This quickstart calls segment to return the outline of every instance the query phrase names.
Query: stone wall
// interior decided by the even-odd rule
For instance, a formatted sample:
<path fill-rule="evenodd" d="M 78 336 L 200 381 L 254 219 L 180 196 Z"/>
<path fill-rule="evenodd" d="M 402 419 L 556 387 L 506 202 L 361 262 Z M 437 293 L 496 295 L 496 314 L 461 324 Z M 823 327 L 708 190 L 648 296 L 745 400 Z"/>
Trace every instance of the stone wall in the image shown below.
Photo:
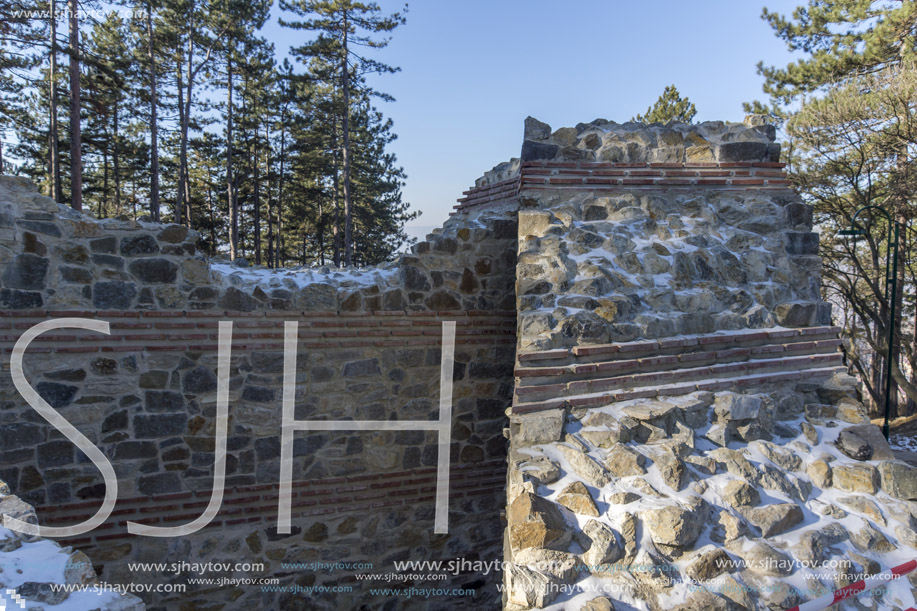
<path fill-rule="evenodd" d="M 109 321 L 110 335 L 64 328 L 37 337 L 23 359 L 27 379 L 40 395 L 100 448 L 112 462 L 119 478 L 119 502 L 111 518 L 91 533 L 66 542 L 91 551 L 105 581 L 185 582 L 189 576 L 161 572 L 139 577 L 128 569 L 128 561 L 217 561 L 240 557 L 265 566 L 247 577 L 279 576 L 281 585 L 329 589 L 308 598 L 315 608 L 387 603 L 398 595 L 370 596 L 367 589 L 381 584 L 357 581 L 353 569 L 320 572 L 283 570 L 281 563 L 370 563 L 380 574 L 393 570 L 392 561 L 495 557 L 500 555 L 505 464 L 504 411 L 511 402 L 515 336 L 514 286 L 516 223 L 512 205 L 462 213 L 392 263 L 365 270 L 302 269 L 274 271 L 209 261 L 196 252 L 196 235 L 183 227 L 115 219 L 96 220 L 52 203 L 18 178 L 0 178 L 1 347 L 6 355 L 25 330 L 47 319 L 74 317 Z M 76 524 L 94 514 L 106 490 L 96 466 L 22 400 L 7 373 L 0 377 L 0 476 L 37 507 L 43 525 Z M 428 431 L 296 432 L 292 535 L 277 534 L 284 321 L 299 322 L 296 420 L 425 420 L 438 418 L 440 361 L 443 321 L 456 322 L 449 535 L 432 534 L 438 434 Z M 168 526 L 189 522 L 207 505 L 213 480 L 218 322 L 233 322 L 226 494 L 221 511 L 205 530 L 180 540 L 129 536 L 126 521 Z M 223 602 L 297 608 L 304 596 L 265 594 L 259 589 L 191 587 L 186 595 L 150 595 L 151 608 L 170 608 L 180 600 L 196 609 Z M 476 586 L 478 603 L 498 600 L 494 575 L 462 573 L 437 586 Z M 437 605 L 452 598 L 440 595 L 431 599 Z"/>
<path fill-rule="evenodd" d="M 812 232 L 812 211 L 787 186 L 772 128 L 750 120 L 744 125 L 619 125 L 603 121 L 555 130 L 530 118 L 514 193 L 519 202 L 518 318 L 516 383 L 510 428 L 504 608 L 514 610 L 537 608 L 607 610 L 785 609 L 911 559 L 917 551 L 917 470 L 895 459 L 878 429 L 869 423 L 839 351 L 838 327 L 830 327 L 830 307 L 820 298 L 818 235 Z M 901 579 L 882 593 L 864 595 L 854 608 L 905 608 L 915 603 L 910 581 Z M 480 189 L 506 189 L 497 181 Z"/>

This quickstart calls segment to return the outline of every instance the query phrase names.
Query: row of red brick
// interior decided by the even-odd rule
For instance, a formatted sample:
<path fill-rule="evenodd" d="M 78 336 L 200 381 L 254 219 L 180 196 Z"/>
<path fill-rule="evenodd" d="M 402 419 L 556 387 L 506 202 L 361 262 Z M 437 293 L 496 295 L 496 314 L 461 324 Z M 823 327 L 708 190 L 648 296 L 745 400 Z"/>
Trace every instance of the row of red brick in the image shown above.
<path fill-rule="evenodd" d="M 436 468 L 424 468 L 396 472 L 293 482 L 291 500 L 293 518 L 327 514 L 361 512 L 380 507 L 433 502 L 436 485 Z M 208 504 L 211 491 L 185 492 L 119 500 L 109 519 L 87 536 L 66 540 L 69 545 L 82 545 L 114 539 L 132 537 L 126 530 L 126 521 L 133 521 L 146 524 L 163 524 L 196 519 Z M 233 525 L 248 522 L 269 522 L 276 520 L 279 495 L 279 484 L 238 487 L 225 491 L 220 511 L 210 525 Z M 487 494 L 501 489 L 505 482 L 504 460 L 493 460 L 481 463 L 451 466 L 450 475 L 450 500 L 454 500 Z M 79 523 L 91 517 L 99 506 L 97 500 L 36 508 L 41 524 L 48 526 Z"/>
<path fill-rule="evenodd" d="M 708 391 L 715 392 L 723 390 L 749 389 L 782 382 L 793 382 L 805 379 L 825 379 L 838 372 L 847 372 L 846 367 L 838 366 L 794 371 L 749 375 L 717 379 L 713 378 L 684 384 L 670 384 L 630 390 L 565 398 L 561 397 L 544 401 L 513 405 L 513 413 L 527 413 L 560 408 L 582 408 L 599 407 L 616 402 L 647 398 L 659 398 L 689 394 L 696 391 Z"/>

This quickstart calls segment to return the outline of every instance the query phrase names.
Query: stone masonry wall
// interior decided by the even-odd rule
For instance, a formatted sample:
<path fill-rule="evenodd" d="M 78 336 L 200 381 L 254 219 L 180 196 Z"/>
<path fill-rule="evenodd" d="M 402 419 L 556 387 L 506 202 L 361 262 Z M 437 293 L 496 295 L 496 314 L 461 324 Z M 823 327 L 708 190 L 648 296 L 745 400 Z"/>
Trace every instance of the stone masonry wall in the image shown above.
<path fill-rule="evenodd" d="M 381 584 L 355 579 L 356 570 L 283 571 L 281 563 L 369 563 L 376 572 L 392 571 L 394 560 L 485 559 L 500 555 L 505 462 L 504 411 L 511 402 L 515 336 L 514 287 L 516 223 L 513 204 L 460 214 L 394 262 L 368 270 L 311 269 L 271 271 L 206 260 L 195 251 L 196 235 L 183 227 L 79 215 L 39 195 L 24 180 L 0 177 L 0 346 L 6 356 L 0 381 L 0 476 L 36 507 L 43 525 L 75 524 L 94 514 L 105 491 L 100 474 L 87 458 L 25 403 L 11 383 L 8 354 L 23 331 L 40 322 L 69 316 L 109 321 L 110 336 L 66 328 L 37 337 L 23 360 L 30 385 L 109 457 L 119 477 L 119 502 L 112 517 L 92 533 L 65 542 L 89 550 L 104 580 L 120 583 L 132 581 L 186 583 L 189 576 L 165 572 L 139 576 L 128 569 L 127 562 L 214 561 L 242 558 L 265 567 L 239 576 L 280 578 L 279 585 L 329 589 L 309 596 L 262 592 L 260 588 L 190 587 L 184 595 L 151 595 L 149 608 L 208 608 L 217 603 L 264 608 L 334 608 L 394 604 L 396 593 L 374 599 L 367 590 Z M 436 432 L 296 432 L 292 536 L 276 532 L 284 321 L 299 321 L 296 420 L 422 420 L 438 418 L 440 350 L 443 321 L 456 321 L 449 535 L 432 534 L 437 457 Z M 126 521 L 173 526 L 193 520 L 208 503 L 212 483 L 216 390 L 217 325 L 221 321 L 233 321 L 226 494 L 220 513 L 203 532 L 176 540 L 129 536 Z M 460 600 L 499 601 L 494 577 L 464 572 L 437 586 L 472 587 L 477 593 Z M 422 604 L 441 604 L 453 599 L 440 595 Z"/>
<path fill-rule="evenodd" d="M 819 296 L 818 234 L 812 233 L 812 211 L 787 187 L 772 127 L 757 124 L 621 125 L 600 121 L 557 130 L 530 118 L 513 195 L 519 200 L 518 335 L 507 493 L 505 609 L 668 610 L 786 609 L 912 559 L 917 551 L 917 470 L 894 457 L 877 427 L 870 425 L 839 351 L 838 327 L 830 327 L 830 309 Z M 847 604 L 849 609 L 903 609 L 914 605 L 913 576 Z M 486 188 L 504 191 L 506 178 L 497 176 Z M 473 192 L 462 206 L 476 205 Z"/>

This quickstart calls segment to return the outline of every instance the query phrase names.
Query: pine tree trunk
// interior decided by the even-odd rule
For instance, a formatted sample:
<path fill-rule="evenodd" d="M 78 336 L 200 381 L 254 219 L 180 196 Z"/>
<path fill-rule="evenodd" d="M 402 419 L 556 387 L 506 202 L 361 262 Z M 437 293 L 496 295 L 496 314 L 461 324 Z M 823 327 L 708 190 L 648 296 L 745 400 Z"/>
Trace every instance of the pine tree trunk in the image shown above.
<path fill-rule="evenodd" d="M 319 256 L 319 262 L 321 266 L 325 266 L 325 241 L 324 237 L 325 227 L 325 219 L 323 207 L 321 200 L 319 198 L 318 207 L 319 205 L 318 212 L 319 217 L 318 228 Z"/>
<path fill-rule="evenodd" d="M 103 183 L 102 196 L 98 202 L 97 218 L 104 218 L 108 208 L 109 178 L 109 157 L 108 144 L 110 140 L 107 134 L 105 136 L 107 142 L 103 146 Z"/>
<path fill-rule="evenodd" d="M 182 72 L 182 62 L 179 60 L 176 64 L 176 76 L 177 106 L 179 114 L 179 133 L 180 137 L 178 177 L 176 192 L 176 198 L 173 210 L 173 223 L 178 224 L 182 224 L 182 212 L 184 208 L 184 172 L 185 168 L 184 159 L 183 139 L 182 135 L 185 123 L 184 114 L 185 110 L 184 97 L 184 84 Z"/>
<path fill-rule="evenodd" d="M 58 142 L 59 134 L 57 120 L 57 89 L 56 85 L 57 79 L 57 17 L 56 0 L 50 0 L 50 60 L 49 79 L 50 83 L 49 102 L 50 109 L 49 144 L 51 183 L 51 197 L 56 202 L 62 202 L 62 188 Z"/>
<path fill-rule="evenodd" d="M 343 97 L 342 146 L 344 215 L 345 219 L 344 234 L 344 259 L 345 265 L 350 266 L 353 260 L 352 243 L 352 211 L 350 173 L 350 166 L 351 160 L 349 124 L 350 104 L 348 53 L 348 26 L 349 28 L 346 9 L 343 14 L 342 43 L 342 83 Z"/>
<path fill-rule="evenodd" d="M 337 152 L 337 123 L 332 116 L 331 146 L 332 156 L 332 205 L 334 210 L 334 214 L 332 232 L 332 253 L 333 263 L 335 267 L 340 267 L 341 263 L 341 239 L 340 220 L 339 183 L 339 174 Z"/>
<path fill-rule="evenodd" d="M 122 214 L 121 188 L 120 175 L 120 148 L 119 143 L 120 139 L 119 130 L 119 109 L 117 101 L 113 110 L 113 127 L 114 133 L 112 142 L 113 146 L 112 156 L 113 155 L 114 190 L 115 210 L 117 215 Z"/>
<path fill-rule="evenodd" d="M 280 168 L 278 180 L 278 196 L 277 229 L 275 253 L 275 269 L 281 266 L 282 237 L 283 231 L 282 223 L 283 213 L 283 191 L 285 179 L 285 137 L 286 135 L 285 114 L 281 114 L 281 134 L 280 157 Z"/>
<path fill-rule="evenodd" d="M 187 89 L 181 135 L 181 161 L 182 169 L 181 173 L 184 205 L 184 216 L 186 227 L 191 228 L 191 200 L 190 177 L 188 158 L 188 146 L 190 118 L 192 103 L 194 73 L 193 68 L 193 41 L 189 32 L 188 41 L 187 80 Z"/>
<path fill-rule="evenodd" d="M 69 30 L 70 52 L 69 72 L 70 80 L 71 172 L 71 207 L 76 210 L 82 210 L 82 173 L 81 150 L 80 111 L 80 78 L 78 0 L 69 0 Z"/>
<path fill-rule="evenodd" d="M 253 142 L 253 150 L 252 154 L 253 168 L 253 221 L 254 243 L 254 257 L 256 266 L 261 264 L 261 222 L 260 199 L 260 178 L 259 173 L 258 142 L 257 144 L 259 130 L 256 126 Z"/>
<path fill-rule="evenodd" d="M 213 197 L 213 182 L 211 170 L 208 167 L 208 204 L 210 220 L 210 230 L 211 242 L 210 255 L 215 257 L 217 250 L 216 225 L 216 215 Z"/>
<path fill-rule="evenodd" d="M 234 186 L 233 169 L 233 105 L 232 101 L 233 87 L 233 74 L 232 59 L 231 54 L 227 61 L 227 162 L 227 199 L 230 221 L 230 260 L 236 260 L 238 251 L 239 224 L 237 203 Z"/>
<path fill-rule="evenodd" d="M 146 5 L 147 11 L 147 43 L 149 80 L 151 100 L 150 106 L 151 110 L 150 116 L 151 149 L 150 153 L 151 157 L 150 212 L 152 221 L 160 222 L 159 166 L 158 147 L 158 98 L 156 68 L 154 50 L 152 20 L 152 1 L 148 0 Z"/>
<path fill-rule="evenodd" d="M 890 322 L 894 325 L 894 334 L 895 340 L 890 348 L 892 362 L 900 365 L 903 313 L 903 297 L 905 285 L 904 269 L 905 265 L 901 255 L 905 250 L 905 233 L 901 232 L 898 239 L 899 243 L 895 301 L 895 320 Z M 899 416 L 899 386 L 893 377 L 890 387 L 890 395 L 889 418 L 894 419 Z M 903 223 L 904 218 L 896 217 L 895 221 Z"/>

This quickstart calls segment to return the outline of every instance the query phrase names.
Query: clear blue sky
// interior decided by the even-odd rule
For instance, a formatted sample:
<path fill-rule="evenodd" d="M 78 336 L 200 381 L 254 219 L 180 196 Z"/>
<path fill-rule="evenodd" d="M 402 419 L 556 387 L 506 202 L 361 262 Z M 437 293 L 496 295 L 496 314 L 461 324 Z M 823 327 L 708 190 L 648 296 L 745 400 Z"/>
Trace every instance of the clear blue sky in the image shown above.
<path fill-rule="evenodd" d="M 600 118 L 623 122 L 644 110 L 672 83 L 697 106 L 697 121 L 713 120 L 742 121 L 741 102 L 763 97 L 755 63 L 783 65 L 793 58 L 760 16 L 764 4 L 754 0 L 653 0 L 642 2 L 611 0 L 418 0 L 410 3 L 406 24 L 393 32 L 391 44 L 372 57 L 401 68 L 401 72 L 374 80 L 373 86 L 396 97 L 395 103 L 382 103 L 380 109 L 393 120 L 398 140 L 391 146 L 408 175 L 404 198 L 423 213 L 408 232 L 418 237 L 443 222 L 462 191 L 491 166 L 520 154 L 524 117 L 531 115 L 557 128 Z M 280 52 L 309 34 L 282 29 L 273 23 L 264 31 Z M 765 0 L 767 8 L 789 14 L 802 0 Z M 386 12 L 398 10 L 404 3 L 383 0 L 379 3 Z"/>

